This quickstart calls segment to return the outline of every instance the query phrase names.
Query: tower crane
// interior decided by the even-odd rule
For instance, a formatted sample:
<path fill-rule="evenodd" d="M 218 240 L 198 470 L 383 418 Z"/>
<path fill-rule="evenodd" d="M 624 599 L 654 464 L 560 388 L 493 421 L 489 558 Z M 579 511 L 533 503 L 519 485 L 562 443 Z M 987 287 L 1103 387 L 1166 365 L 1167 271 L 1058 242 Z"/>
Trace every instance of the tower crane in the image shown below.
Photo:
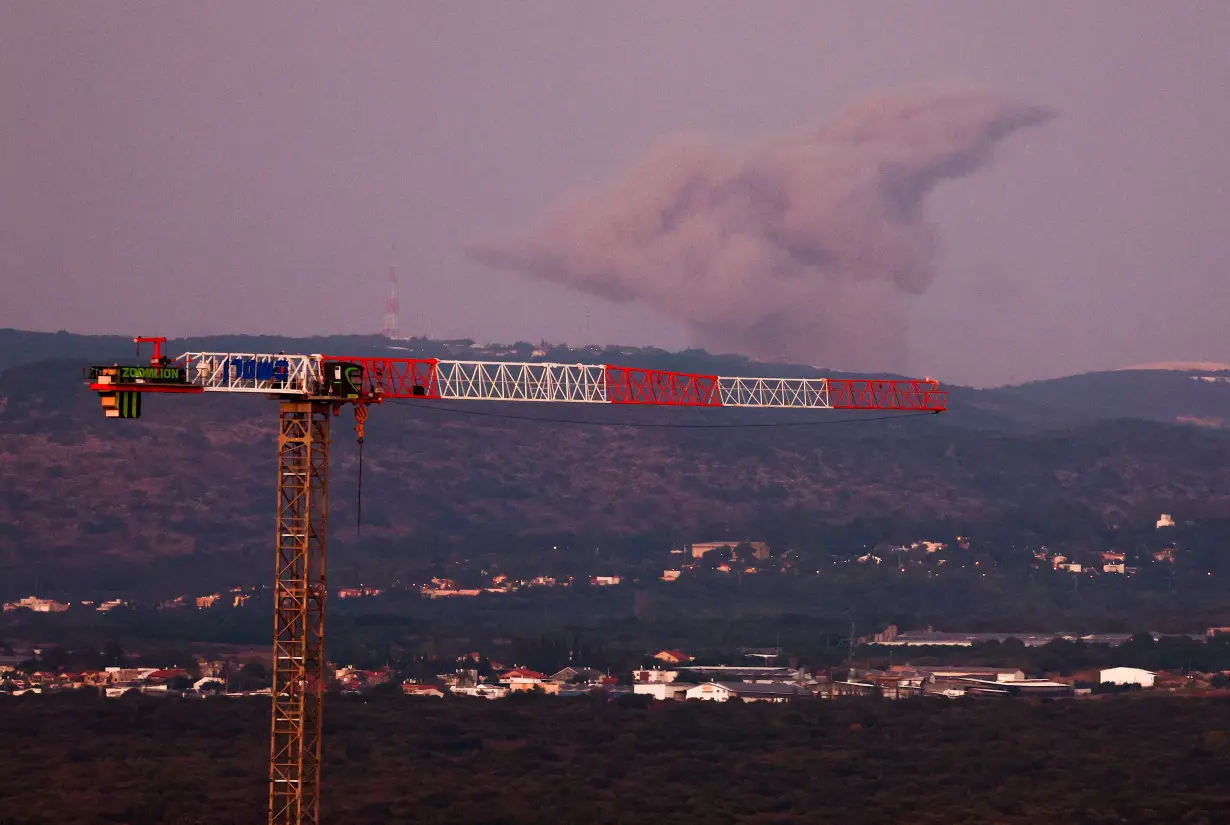
<path fill-rule="evenodd" d="M 932 379 L 726 377 L 609 365 L 446 360 L 431 358 L 345 357 L 318 354 L 186 352 L 172 359 L 164 353 L 165 337 L 136 337 L 134 343 L 154 345 L 148 363 L 88 366 L 88 387 L 99 395 L 106 418 L 140 418 L 144 395 L 224 393 L 262 395 L 279 402 L 274 639 L 268 811 L 270 825 L 298 825 L 319 823 L 322 703 L 325 686 L 326 554 L 330 421 L 346 406 L 352 406 L 360 444 L 370 407 L 394 399 L 546 402 L 712 408 L 719 407 L 928 412 L 939 413 L 947 409 L 947 393 Z"/>

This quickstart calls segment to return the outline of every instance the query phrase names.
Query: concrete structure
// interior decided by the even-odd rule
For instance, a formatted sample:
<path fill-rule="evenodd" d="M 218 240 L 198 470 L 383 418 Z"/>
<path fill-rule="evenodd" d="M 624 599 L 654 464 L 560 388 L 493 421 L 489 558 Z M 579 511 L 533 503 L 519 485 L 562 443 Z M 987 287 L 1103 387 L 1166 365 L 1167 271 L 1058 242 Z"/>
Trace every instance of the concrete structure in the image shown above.
<path fill-rule="evenodd" d="M 1126 667 L 1117 667 L 1099 671 L 1099 682 L 1119 685 L 1138 684 L 1143 688 L 1150 688 L 1154 686 L 1156 676 L 1154 672 L 1136 668 Z"/>
<path fill-rule="evenodd" d="M 634 682 L 641 683 L 667 683 L 674 682 L 678 676 L 678 670 L 664 670 L 663 669 L 644 669 L 633 671 Z"/>

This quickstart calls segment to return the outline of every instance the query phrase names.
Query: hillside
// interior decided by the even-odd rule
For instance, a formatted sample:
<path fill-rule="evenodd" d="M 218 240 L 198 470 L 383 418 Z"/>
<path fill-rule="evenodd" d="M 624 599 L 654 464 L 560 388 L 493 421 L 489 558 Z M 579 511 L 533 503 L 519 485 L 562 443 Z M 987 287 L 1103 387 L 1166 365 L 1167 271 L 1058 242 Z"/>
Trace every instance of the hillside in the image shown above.
<path fill-rule="evenodd" d="M 702 535 L 766 535 L 791 546 L 819 541 L 825 526 L 875 521 L 874 531 L 952 530 L 968 524 L 1054 522 L 1058 511 L 1091 522 L 1113 513 L 1155 518 L 1159 508 L 1230 511 L 1230 434 L 1206 428 L 1124 420 L 1042 429 L 1011 417 L 1032 402 L 1036 420 L 1062 420 L 1038 387 L 1006 391 L 953 390 L 953 414 L 861 423 L 849 415 L 756 414 L 755 422 L 790 426 L 714 428 L 714 424 L 748 423 L 750 412 L 481 406 L 411 402 L 379 408 L 370 420 L 364 467 L 363 542 L 354 545 L 358 459 L 348 414 L 337 420 L 330 509 L 336 575 L 343 577 L 441 558 L 490 554 L 511 556 L 550 544 L 601 548 L 602 552 L 654 554 Z M 156 582 L 264 580 L 273 503 L 275 408 L 262 398 L 155 398 L 139 421 L 106 421 L 80 378 L 80 359 L 26 363 L 0 372 L 0 581 L 27 588 L 34 581 L 69 581 L 122 591 Z M 1180 377 L 1178 387 L 1222 391 Z M 691 352 L 676 360 L 702 362 L 713 357 Z M 663 354 L 647 353 L 644 361 L 669 360 Z M 989 428 L 997 416 L 1011 426 Z M 704 429 L 662 425 L 700 423 Z"/>

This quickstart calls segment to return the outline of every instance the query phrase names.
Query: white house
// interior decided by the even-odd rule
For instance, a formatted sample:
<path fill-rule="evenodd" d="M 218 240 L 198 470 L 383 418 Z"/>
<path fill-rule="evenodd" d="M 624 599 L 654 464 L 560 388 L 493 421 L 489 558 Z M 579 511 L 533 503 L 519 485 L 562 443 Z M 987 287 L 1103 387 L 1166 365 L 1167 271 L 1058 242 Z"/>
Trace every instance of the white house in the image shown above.
<path fill-rule="evenodd" d="M 518 668 L 501 674 L 499 678 L 500 683 L 507 685 L 510 691 L 527 691 L 537 687 L 542 687 L 547 678 L 544 674 L 525 668 Z"/>
<path fill-rule="evenodd" d="M 1104 683 L 1110 683 L 1118 685 L 1138 684 L 1143 688 L 1150 688 L 1154 686 L 1156 673 L 1138 668 L 1124 667 L 1116 667 L 1100 671 L 1099 682 Z"/>

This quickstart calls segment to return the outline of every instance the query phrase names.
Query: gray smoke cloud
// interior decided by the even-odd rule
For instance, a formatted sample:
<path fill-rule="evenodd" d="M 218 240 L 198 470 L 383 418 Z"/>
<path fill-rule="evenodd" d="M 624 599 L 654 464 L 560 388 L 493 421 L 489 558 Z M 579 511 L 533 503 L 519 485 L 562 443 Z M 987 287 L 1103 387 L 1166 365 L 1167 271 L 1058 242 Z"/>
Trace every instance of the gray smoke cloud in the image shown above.
<path fill-rule="evenodd" d="M 514 237 L 488 242 L 471 250 L 480 260 L 617 301 L 638 301 L 687 323 L 698 346 L 770 360 L 782 359 L 852 370 L 899 368 L 905 361 L 907 347 L 902 298 L 923 292 L 935 278 L 936 231 L 922 211 L 926 196 L 940 182 L 970 174 L 986 163 L 994 147 L 1012 132 L 1048 121 L 1054 112 L 980 89 L 920 90 L 884 93 L 854 103 L 827 123 L 733 147 L 697 136 L 666 140 L 610 185 L 568 196 L 534 228 Z"/>

